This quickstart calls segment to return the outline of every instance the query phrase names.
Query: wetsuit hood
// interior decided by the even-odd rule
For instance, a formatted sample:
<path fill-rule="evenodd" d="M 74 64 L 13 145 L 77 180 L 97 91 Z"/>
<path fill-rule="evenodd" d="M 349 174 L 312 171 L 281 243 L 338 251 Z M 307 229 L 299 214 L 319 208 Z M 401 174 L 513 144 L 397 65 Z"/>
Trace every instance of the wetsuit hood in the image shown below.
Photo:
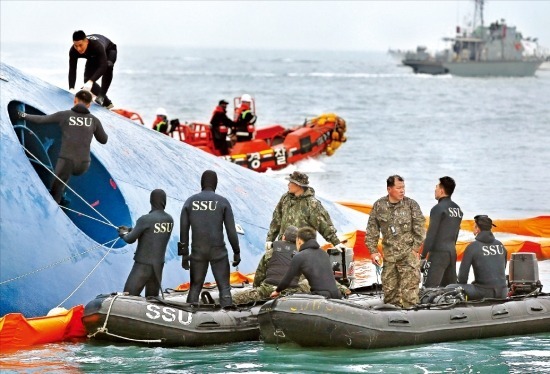
<path fill-rule="evenodd" d="M 478 235 L 474 238 L 478 241 L 485 243 L 491 243 L 496 239 L 491 231 L 483 230 L 484 231 L 480 231 Z"/>
<path fill-rule="evenodd" d="M 90 113 L 90 112 L 87 107 L 83 104 L 82 103 L 78 103 L 70 110 L 77 112 L 77 113 L 86 114 Z"/>
<path fill-rule="evenodd" d="M 215 191 L 216 190 L 218 181 L 216 172 L 215 172 L 211 170 L 207 170 L 202 174 L 201 181 L 201 189 L 204 190 L 209 189 L 213 191 Z"/>
<path fill-rule="evenodd" d="M 166 205 L 166 194 L 164 190 L 160 189 L 156 189 L 151 192 L 150 199 L 151 206 L 152 210 L 164 210 Z"/>

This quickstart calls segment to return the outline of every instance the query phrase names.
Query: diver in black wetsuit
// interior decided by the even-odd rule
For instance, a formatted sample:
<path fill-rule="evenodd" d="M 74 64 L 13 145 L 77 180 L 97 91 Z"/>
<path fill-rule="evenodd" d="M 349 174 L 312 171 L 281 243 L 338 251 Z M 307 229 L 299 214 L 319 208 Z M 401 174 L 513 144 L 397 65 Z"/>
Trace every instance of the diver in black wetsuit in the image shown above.
<path fill-rule="evenodd" d="M 150 198 L 151 210 L 148 214 L 142 216 L 137 220 L 136 225 L 133 229 L 123 226 L 118 227 L 119 236 L 127 243 L 133 243 L 138 240 L 137 249 L 134 256 L 134 264 L 125 284 L 124 291 L 134 296 L 139 296 L 145 287 L 145 297 L 152 296 L 158 296 L 161 287 L 163 266 L 164 266 L 166 248 L 171 235 L 174 223 L 172 216 L 165 212 L 166 200 L 166 193 L 161 189 L 156 189 L 151 192 Z"/>
<path fill-rule="evenodd" d="M 475 222 L 474 227 L 475 241 L 467 246 L 464 252 L 459 271 L 458 278 L 458 284 L 451 284 L 445 288 L 455 288 L 459 286 L 463 288 L 469 300 L 473 300 L 487 298 L 505 298 L 508 291 L 506 281 L 505 271 L 507 260 L 507 250 L 500 241 L 496 240 L 491 230 L 493 225 L 491 219 L 486 215 L 479 215 L 474 217 Z M 471 284 L 467 284 L 470 267 L 473 267 L 474 276 L 475 280 Z"/>
<path fill-rule="evenodd" d="M 311 288 L 311 293 L 334 299 L 342 299 L 342 294 L 337 288 L 329 256 L 320 246 L 315 239 L 317 233 L 315 229 L 308 227 L 304 227 L 298 230 L 296 244 L 300 251 L 291 260 L 290 267 L 276 289 L 271 295 L 272 298 L 277 297 L 281 292 L 287 288 L 295 277 L 303 274 L 308 281 Z"/>
<path fill-rule="evenodd" d="M 74 89 L 76 80 L 77 62 L 79 58 L 85 58 L 87 61 L 85 66 L 84 77 L 85 84 L 83 89 L 91 90 L 92 93 L 97 96 L 96 101 L 98 104 L 110 109 L 113 107 L 111 100 L 106 96 L 112 81 L 113 75 L 113 70 L 117 57 L 117 46 L 104 36 L 97 34 L 87 35 L 81 30 L 73 32 L 73 45 L 70 49 L 69 54 L 69 71 L 68 78 L 70 91 Z M 97 83 L 97 79 L 102 78 L 101 87 Z"/>
<path fill-rule="evenodd" d="M 78 176 L 84 174 L 88 169 L 91 163 L 90 152 L 90 145 L 93 137 L 103 145 L 107 142 L 108 136 L 105 132 L 99 120 L 89 112 L 92 96 L 90 92 L 82 90 L 75 95 L 74 102 L 74 107 L 70 110 L 58 112 L 50 115 L 32 115 L 21 112 L 18 112 L 18 116 L 30 122 L 41 124 L 48 123 L 59 123 L 62 135 L 61 146 L 58 159 L 55 166 L 55 175 L 59 178 L 55 178 L 51 187 L 50 191 L 55 201 L 59 204 L 62 199 L 66 184 L 72 175 Z"/>
<path fill-rule="evenodd" d="M 422 264 L 421 269 L 425 274 L 423 287 L 443 287 L 456 282 L 456 243 L 458 236 L 463 215 L 459 206 L 451 200 L 451 196 L 454 191 L 456 184 L 451 177 L 446 176 L 440 178 L 435 190 L 435 197 L 439 202 L 431 209 L 430 216 L 430 220 L 421 256 Z"/>
<path fill-rule="evenodd" d="M 220 295 L 220 305 L 225 308 L 232 305 L 229 280 L 230 272 L 228 253 L 225 245 L 223 229 L 224 224 L 234 255 L 233 266 L 237 266 L 241 261 L 239 243 L 231 205 L 227 199 L 215 193 L 217 185 L 217 175 L 214 171 L 206 170 L 201 177 L 201 192 L 192 196 L 186 200 L 181 212 L 180 223 L 180 241 L 178 245 L 178 255 L 182 255 L 182 267 L 186 270 L 190 268 L 190 288 L 187 299 L 187 303 L 198 303 L 201 290 L 210 264 Z M 190 227 L 192 231 L 191 248 L 191 254 L 189 257 L 189 231 Z"/>

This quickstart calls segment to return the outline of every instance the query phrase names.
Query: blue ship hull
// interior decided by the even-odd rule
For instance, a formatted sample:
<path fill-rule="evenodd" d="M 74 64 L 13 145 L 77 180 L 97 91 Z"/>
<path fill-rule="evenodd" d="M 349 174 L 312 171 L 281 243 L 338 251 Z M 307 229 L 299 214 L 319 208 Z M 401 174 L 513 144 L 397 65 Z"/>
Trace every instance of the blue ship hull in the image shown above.
<path fill-rule="evenodd" d="M 73 96 L 65 91 L 2 63 L 1 68 L 0 143 L 0 315 L 12 312 L 22 313 L 29 317 L 43 315 L 58 304 L 67 308 L 79 304 L 85 304 L 99 294 L 121 290 L 133 264 L 135 245 L 128 245 L 119 240 L 114 226 L 135 224 L 136 219 L 150 210 L 149 195 L 154 188 L 163 188 L 168 196 L 166 209 L 175 219 L 175 229 L 168 246 L 162 288 L 174 287 L 189 280 L 189 274 L 181 268 L 177 250 L 180 211 L 185 200 L 200 189 L 200 178 L 204 170 L 211 169 L 218 173 L 219 182 L 217 192 L 228 198 L 232 204 L 236 221 L 245 230 L 239 237 L 243 261 L 238 269 L 244 273 L 253 272 L 264 250 L 264 243 L 273 209 L 286 188 L 285 184 L 215 157 L 195 148 L 146 128 L 94 104 L 91 110 L 101 121 L 110 138 L 105 146 L 92 141 L 92 165 L 84 176 L 72 177 L 69 186 L 97 210 L 92 209 L 75 194 L 68 191 L 71 211 L 60 208 L 51 197 L 47 186 L 53 177 L 49 170 L 58 158 L 60 133 L 56 124 L 35 125 L 16 119 L 16 111 L 23 109 L 29 113 L 48 114 L 73 107 Z M 322 199 L 340 233 L 356 229 L 348 209 Z"/>

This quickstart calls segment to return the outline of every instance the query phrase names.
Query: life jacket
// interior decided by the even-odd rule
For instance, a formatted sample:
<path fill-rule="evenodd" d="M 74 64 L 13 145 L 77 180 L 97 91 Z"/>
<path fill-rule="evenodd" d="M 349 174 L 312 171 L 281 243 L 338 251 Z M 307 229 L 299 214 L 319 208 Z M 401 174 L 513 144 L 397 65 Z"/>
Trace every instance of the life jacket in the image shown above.
<path fill-rule="evenodd" d="M 153 124 L 152 128 L 156 131 L 164 133 L 168 133 L 168 121 L 166 117 L 165 116 L 157 115 L 157 116 Z"/>
<path fill-rule="evenodd" d="M 268 261 L 265 282 L 271 285 L 278 286 L 289 268 L 292 257 L 297 252 L 295 244 L 285 241 L 275 241 L 273 244 L 273 249 L 272 256 Z M 289 288 L 293 288 L 298 287 L 299 277 L 298 275 L 290 282 Z"/>

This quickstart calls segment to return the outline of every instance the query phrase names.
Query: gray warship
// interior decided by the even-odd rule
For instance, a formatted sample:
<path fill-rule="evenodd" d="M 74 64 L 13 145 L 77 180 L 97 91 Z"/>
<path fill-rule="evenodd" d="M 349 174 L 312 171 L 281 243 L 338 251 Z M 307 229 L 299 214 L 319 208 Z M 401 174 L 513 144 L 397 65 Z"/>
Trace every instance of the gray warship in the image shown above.
<path fill-rule="evenodd" d="M 469 32 L 465 31 L 461 33 L 461 29 L 457 27 L 457 36 L 450 38 L 444 38 L 444 40 L 452 43 L 451 53 L 449 55 L 450 59 L 442 64 L 452 75 L 468 77 L 487 76 L 495 76 L 518 77 L 533 76 L 543 61 L 542 57 L 525 53 L 524 40 L 523 35 L 513 26 L 508 26 L 504 19 L 491 23 L 488 27 L 484 25 L 483 9 L 485 0 L 475 0 L 475 8 L 473 24 L 473 31 Z"/>
<path fill-rule="evenodd" d="M 475 7 L 471 30 L 457 27 L 455 36 L 442 38 L 445 42 L 449 42 L 451 46 L 433 57 L 424 53 L 416 53 L 405 58 L 402 63 L 413 68 L 414 73 L 441 74 L 448 73 L 455 76 L 468 77 L 493 76 L 516 77 L 533 76 L 544 60 L 537 43 L 537 39 L 526 38 L 513 26 L 509 26 L 504 19 L 492 23 L 485 27 L 483 13 L 485 0 L 474 0 Z"/>

